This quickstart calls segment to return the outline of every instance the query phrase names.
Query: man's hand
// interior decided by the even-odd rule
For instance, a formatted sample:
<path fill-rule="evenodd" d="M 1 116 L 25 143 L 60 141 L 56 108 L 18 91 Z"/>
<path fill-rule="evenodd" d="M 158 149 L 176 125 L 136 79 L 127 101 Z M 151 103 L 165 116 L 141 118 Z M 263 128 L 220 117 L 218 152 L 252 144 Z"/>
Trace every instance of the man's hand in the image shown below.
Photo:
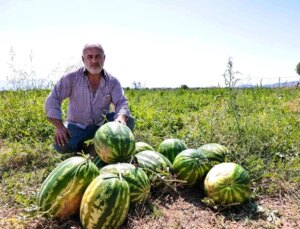
<path fill-rule="evenodd" d="M 118 122 L 122 124 L 126 124 L 126 123 L 128 119 L 128 117 L 124 115 L 120 115 L 114 120 L 117 122 Z"/>
<path fill-rule="evenodd" d="M 60 146 L 63 146 L 68 143 L 69 139 L 70 139 L 71 135 L 70 131 L 64 126 L 60 126 L 62 127 L 58 127 L 56 128 L 55 139 L 55 143 Z"/>
<path fill-rule="evenodd" d="M 70 139 L 71 135 L 70 131 L 64 126 L 63 121 L 59 119 L 51 118 L 48 117 L 48 120 L 54 125 L 56 129 L 55 136 L 55 143 L 60 146 L 63 146 L 68 143 L 69 139 Z"/>

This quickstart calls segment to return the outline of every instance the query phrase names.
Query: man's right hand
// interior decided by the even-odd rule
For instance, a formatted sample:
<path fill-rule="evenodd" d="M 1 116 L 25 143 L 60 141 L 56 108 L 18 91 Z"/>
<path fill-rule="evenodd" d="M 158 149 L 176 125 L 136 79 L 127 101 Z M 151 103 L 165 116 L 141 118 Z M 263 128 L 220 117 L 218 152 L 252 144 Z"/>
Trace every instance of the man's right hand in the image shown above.
<path fill-rule="evenodd" d="M 55 139 L 55 143 L 60 146 L 63 146 L 68 143 L 69 139 L 70 139 L 71 135 L 70 131 L 64 126 L 60 126 L 62 127 L 58 127 L 56 128 Z"/>
<path fill-rule="evenodd" d="M 60 146 L 63 146 L 68 143 L 69 139 L 70 139 L 71 135 L 70 131 L 64 126 L 63 121 L 59 119 L 51 118 L 48 117 L 48 120 L 54 125 L 56 129 L 55 136 L 55 143 Z"/>

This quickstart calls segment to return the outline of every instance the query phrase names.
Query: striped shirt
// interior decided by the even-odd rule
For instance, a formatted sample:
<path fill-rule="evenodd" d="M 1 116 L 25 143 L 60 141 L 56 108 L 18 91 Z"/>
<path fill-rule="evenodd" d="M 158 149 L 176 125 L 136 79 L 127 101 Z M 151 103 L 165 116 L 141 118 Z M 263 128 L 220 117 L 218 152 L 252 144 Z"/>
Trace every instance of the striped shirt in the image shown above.
<path fill-rule="evenodd" d="M 89 125 L 99 125 L 103 124 L 105 116 L 110 110 L 110 105 L 113 104 L 115 108 L 116 117 L 121 114 L 130 117 L 130 112 L 128 106 L 128 102 L 124 94 L 124 91 L 119 81 L 104 70 L 102 72 L 102 78 L 99 87 L 95 93 L 91 92 L 85 68 L 81 68 L 76 71 L 67 74 L 62 77 L 55 86 L 52 91 L 46 99 L 45 108 L 47 117 L 62 120 L 62 114 L 61 105 L 63 100 L 67 98 L 69 99 L 68 105 L 67 118 L 66 120 L 70 123 L 76 124 L 80 127 L 84 128 Z"/>

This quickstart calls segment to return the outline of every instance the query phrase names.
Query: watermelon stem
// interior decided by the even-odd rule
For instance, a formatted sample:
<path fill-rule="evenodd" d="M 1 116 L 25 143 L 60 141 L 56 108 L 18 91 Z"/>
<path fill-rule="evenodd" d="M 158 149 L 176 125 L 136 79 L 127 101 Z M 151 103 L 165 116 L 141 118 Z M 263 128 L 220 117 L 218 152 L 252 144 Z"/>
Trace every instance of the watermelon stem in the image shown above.
<path fill-rule="evenodd" d="M 84 151 L 80 151 L 82 152 L 77 152 L 77 154 L 83 157 L 88 160 L 88 159 L 92 159 L 92 156 L 89 154 L 85 154 Z"/>
<path fill-rule="evenodd" d="M 164 177 L 170 177 L 173 175 L 169 174 L 171 173 L 165 172 L 162 174 L 163 173 L 158 173 L 152 170 L 153 169 L 146 168 L 142 168 L 147 171 L 148 171 L 153 174 L 157 176 L 164 184 L 176 192 L 176 187 L 174 187 L 170 184 L 178 183 L 182 183 L 181 184 L 187 183 L 187 181 L 180 180 L 176 179 L 167 179 Z"/>

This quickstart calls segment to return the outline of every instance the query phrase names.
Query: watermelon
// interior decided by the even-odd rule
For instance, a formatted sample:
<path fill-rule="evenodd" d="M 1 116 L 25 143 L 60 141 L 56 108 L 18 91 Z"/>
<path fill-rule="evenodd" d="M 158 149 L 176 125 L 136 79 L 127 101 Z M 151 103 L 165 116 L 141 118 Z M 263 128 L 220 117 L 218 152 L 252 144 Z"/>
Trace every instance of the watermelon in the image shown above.
<path fill-rule="evenodd" d="M 251 194 L 250 187 L 250 180 L 248 172 L 241 166 L 235 163 L 221 163 L 214 166 L 208 173 L 205 179 L 204 184 L 205 191 L 208 197 L 213 200 L 217 204 L 224 205 L 239 204 L 249 199 Z"/>
<path fill-rule="evenodd" d="M 130 203 L 130 190 L 127 181 L 120 176 L 114 174 L 108 173 L 101 174 L 92 181 L 86 190 L 84 194 L 81 202 L 80 211 L 80 220 L 82 225 L 84 229 L 101 228 L 118 228 L 124 221 L 127 216 Z"/>
<path fill-rule="evenodd" d="M 165 139 L 165 140 L 161 142 L 158 148 L 158 152 L 166 156 L 170 161 L 172 163 L 177 155 L 178 154 L 187 148 L 183 141 L 179 139 Z"/>
<path fill-rule="evenodd" d="M 96 165 L 91 162 L 89 158 L 85 158 L 80 156 L 74 156 L 62 162 L 51 172 L 43 183 L 37 196 L 37 205 L 39 206 L 40 210 L 44 212 L 49 216 L 60 218 L 65 218 L 79 212 L 80 204 L 83 195 L 85 190 L 92 180 L 99 175 L 99 171 Z"/>
<path fill-rule="evenodd" d="M 177 155 L 174 160 L 173 165 L 174 172 L 177 178 L 177 179 L 185 181 L 184 185 L 192 186 L 196 185 L 199 182 L 204 179 L 205 176 L 211 167 L 211 166 L 207 158 L 202 150 L 196 149 L 186 149 Z"/>
<path fill-rule="evenodd" d="M 134 137 L 132 132 L 126 125 L 116 122 L 108 122 L 102 126 L 97 130 L 93 140 L 97 154 L 98 154 L 102 161 L 109 164 L 119 162 L 128 162 L 133 154 L 135 149 L 135 142 Z"/>
<path fill-rule="evenodd" d="M 100 169 L 107 165 L 107 163 L 103 162 L 99 156 L 98 155 L 94 157 L 92 161 L 96 166 Z"/>
<path fill-rule="evenodd" d="M 130 200 L 131 204 L 137 204 L 144 203 L 147 198 L 150 191 L 151 186 L 148 177 L 144 171 L 140 168 L 128 163 L 117 163 L 119 164 L 114 164 L 108 165 L 104 167 L 100 170 L 100 174 L 105 173 L 112 173 L 117 175 L 121 174 L 121 175 L 128 183 L 130 190 Z"/>
<path fill-rule="evenodd" d="M 213 165 L 220 163 L 225 162 L 225 156 L 228 154 L 229 150 L 223 145 L 216 143 L 210 143 L 208 144 L 203 145 L 198 149 L 204 150 L 204 152 L 208 159 L 211 163 Z"/>
<path fill-rule="evenodd" d="M 144 142 L 136 142 L 135 149 L 135 154 L 140 152 L 143 151 L 148 150 L 155 151 L 153 147 L 148 144 Z"/>
<path fill-rule="evenodd" d="M 145 172 L 148 176 L 151 183 L 153 187 L 157 187 L 162 185 L 164 180 L 165 182 L 171 175 L 172 169 L 172 165 L 168 158 L 167 158 L 163 155 L 159 153 L 154 151 L 146 150 L 147 151 L 142 151 L 136 154 L 135 157 L 139 167 L 141 167 Z"/>

